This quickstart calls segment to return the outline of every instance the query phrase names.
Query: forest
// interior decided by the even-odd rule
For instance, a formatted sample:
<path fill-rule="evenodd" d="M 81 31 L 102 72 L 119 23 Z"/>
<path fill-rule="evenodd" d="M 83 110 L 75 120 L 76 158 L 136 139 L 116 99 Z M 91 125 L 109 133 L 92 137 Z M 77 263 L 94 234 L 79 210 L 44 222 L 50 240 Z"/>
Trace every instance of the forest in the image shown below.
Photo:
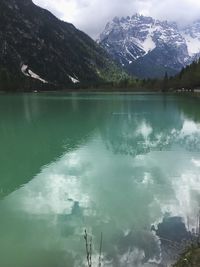
<path fill-rule="evenodd" d="M 19 72 L 15 75 L 11 73 L 4 67 L 0 67 L 0 91 L 4 91 L 8 92 L 15 91 L 38 91 L 42 90 L 46 91 L 57 90 L 70 90 L 68 89 L 77 90 L 81 89 L 98 90 L 109 90 L 113 91 L 126 89 L 130 91 L 160 91 L 165 92 L 172 91 L 176 91 L 180 89 L 188 90 L 192 91 L 196 89 L 200 88 L 200 60 L 196 60 L 190 65 L 182 69 L 177 75 L 169 77 L 167 71 L 163 79 L 144 79 L 142 80 L 135 77 L 131 77 L 127 75 L 122 75 L 122 79 L 117 79 L 110 82 L 106 82 L 102 80 L 102 82 L 98 82 L 90 83 L 92 82 L 87 82 L 76 84 L 68 84 L 66 87 L 49 84 L 44 84 L 34 79 L 25 77 Z"/>

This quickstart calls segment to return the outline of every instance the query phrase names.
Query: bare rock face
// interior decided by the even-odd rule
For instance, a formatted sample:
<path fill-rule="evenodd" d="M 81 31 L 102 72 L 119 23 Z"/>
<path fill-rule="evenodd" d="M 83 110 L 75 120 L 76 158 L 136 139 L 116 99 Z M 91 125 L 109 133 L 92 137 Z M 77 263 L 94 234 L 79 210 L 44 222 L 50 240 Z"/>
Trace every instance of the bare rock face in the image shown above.
<path fill-rule="evenodd" d="M 156 77 L 163 76 L 166 70 L 171 74 L 178 72 L 183 67 L 191 63 L 195 59 L 199 57 L 200 51 L 200 22 L 197 21 L 183 29 L 180 29 L 176 23 L 164 21 L 156 20 L 150 17 L 147 17 L 136 14 L 134 16 L 125 18 L 114 18 L 113 21 L 108 23 L 99 38 L 99 43 L 126 69 L 131 73 L 143 78 L 152 77 Z"/>

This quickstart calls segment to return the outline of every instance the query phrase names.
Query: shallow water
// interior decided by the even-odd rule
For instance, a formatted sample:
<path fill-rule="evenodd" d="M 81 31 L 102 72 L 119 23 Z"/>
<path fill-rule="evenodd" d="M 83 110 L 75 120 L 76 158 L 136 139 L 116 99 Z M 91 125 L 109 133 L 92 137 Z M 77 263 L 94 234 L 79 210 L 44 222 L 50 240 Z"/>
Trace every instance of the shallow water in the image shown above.
<path fill-rule="evenodd" d="M 97 266 L 101 231 L 103 235 L 103 243 L 102 250 L 103 266 L 149 266 L 150 262 L 157 262 L 161 261 L 160 245 L 156 236 L 150 231 L 151 225 L 159 223 L 165 215 L 182 217 L 185 223 L 190 229 L 196 226 L 200 199 L 200 115 L 199 100 L 194 98 L 149 94 L 72 94 L 34 94 L 0 95 L 0 227 L 0 267 L 60 267 L 85 266 L 85 243 L 83 238 L 84 228 L 93 237 L 93 266 Z"/>

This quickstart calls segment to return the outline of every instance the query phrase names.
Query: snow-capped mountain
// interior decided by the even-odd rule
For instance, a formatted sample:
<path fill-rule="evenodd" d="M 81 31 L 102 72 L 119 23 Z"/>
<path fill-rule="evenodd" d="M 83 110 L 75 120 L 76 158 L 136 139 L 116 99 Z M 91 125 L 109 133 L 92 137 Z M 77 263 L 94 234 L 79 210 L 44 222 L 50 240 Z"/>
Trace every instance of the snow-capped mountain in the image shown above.
<path fill-rule="evenodd" d="M 198 57 L 200 53 L 200 20 L 182 29 L 181 30 L 175 22 L 171 22 L 156 20 L 151 17 L 147 17 L 136 14 L 131 17 L 121 18 L 115 17 L 112 22 L 108 23 L 105 28 L 99 39 L 100 44 L 123 66 L 131 73 L 141 77 L 155 77 L 162 76 L 165 71 L 167 71 L 171 74 L 178 72 L 184 66 L 191 63 L 194 59 Z"/>

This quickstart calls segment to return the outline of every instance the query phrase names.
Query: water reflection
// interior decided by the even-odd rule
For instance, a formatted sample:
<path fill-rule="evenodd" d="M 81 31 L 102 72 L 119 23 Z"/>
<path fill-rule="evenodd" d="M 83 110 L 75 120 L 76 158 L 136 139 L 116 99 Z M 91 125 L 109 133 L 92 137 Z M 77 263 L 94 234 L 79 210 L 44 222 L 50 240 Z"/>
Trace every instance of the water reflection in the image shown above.
<path fill-rule="evenodd" d="M 27 94 L 23 95 L 6 95 L 0 97 L 0 162 L 1 178 L 0 180 L 1 198 L 27 182 L 40 171 L 43 166 L 53 161 L 67 151 L 73 150 L 86 141 L 95 129 L 96 123 L 101 121 L 101 115 L 94 114 L 93 110 L 98 107 L 98 103 L 90 101 L 90 105 L 85 105 L 85 101 L 77 101 L 76 97 L 60 98 L 54 96 L 36 95 Z"/>
<path fill-rule="evenodd" d="M 199 208 L 200 156 L 199 152 L 200 126 L 197 121 L 186 115 L 186 111 L 175 97 L 147 96 L 122 95 L 68 96 L 63 99 L 51 95 L 47 97 L 39 97 L 36 110 L 32 112 L 27 109 L 29 99 L 25 100 L 26 106 L 24 113 L 26 123 L 24 127 L 25 132 L 30 134 L 27 143 L 38 140 L 33 143 L 37 152 L 41 152 L 38 166 L 43 166 L 40 172 L 36 172 L 23 187 L 11 193 L 0 202 L 0 266 L 11 267 L 81 266 L 85 266 L 85 246 L 83 238 L 83 234 L 85 227 L 93 236 L 93 261 L 98 260 L 100 233 L 103 232 L 103 250 L 104 266 L 158 266 L 158 262 L 162 262 L 161 247 L 157 236 L 151 230 L 151 225 L 161 222 L 166 213 L 183 218 L 183 222 L 191 229 L 196 226 L 196 218 Z M 44 147 L 50 146 L 50 150 L 45 157 L 50 163 L 44 166 L 41 142 L 44 142 Z M 36 124 L 37 139 L 31 134 Z M 16 130 L 14 126 L 16 138 L 20 138 Z M 22 148 L 24 153 L 29 148 Z M 1 125 L 9 124 L 5 121 Z"/>
<path fill-rule="evenodd" d="M 195 122 L 191 119 L 185 117 L 182 110 L 177 109 L 177 103 L 173 101 L 167 105 L 162 105 L 162 102 L 154 101 L 150 104 L 144 103 L 144 106 L 140 103 L 129 101 L 127 105 L 126 101 L 123 107 L 121 107 L 122 112 L 113 112 L 109 119 L 109 124 L 104 124 L 101 130 L 102 139 L 105 141 L 107 148 L 112 150 L 116 154 L 120 153 L 121 154 L 135 156 L 139 154 L 145 154 L 153 150 L 155 151 L 170 150 L 178 146 L 187 150 L 199 152 L 200 148 L 199 134 L 200 132 L 200 124 Z"/>

